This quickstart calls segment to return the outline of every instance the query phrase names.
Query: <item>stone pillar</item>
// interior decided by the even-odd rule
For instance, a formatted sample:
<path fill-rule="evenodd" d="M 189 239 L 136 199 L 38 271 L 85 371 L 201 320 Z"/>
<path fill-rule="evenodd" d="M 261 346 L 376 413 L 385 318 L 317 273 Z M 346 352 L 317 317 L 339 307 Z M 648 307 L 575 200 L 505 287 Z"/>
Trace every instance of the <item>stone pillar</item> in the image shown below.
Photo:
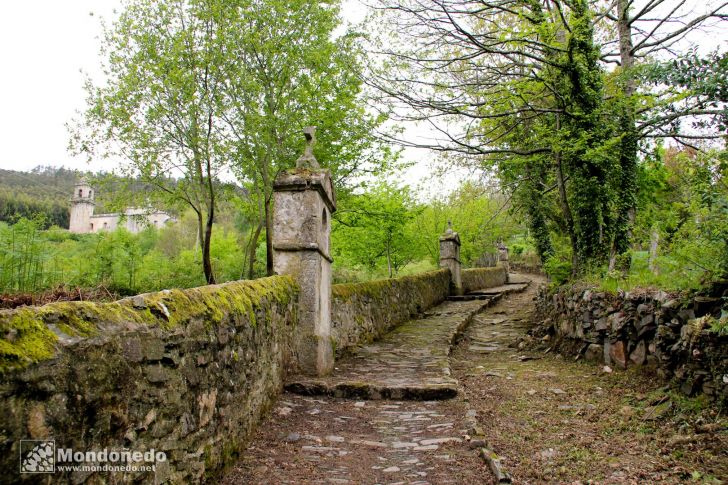
<path fill-rule="evenodd" d="M 499 258 L 499 262 L 501 262 L 506 272 L 506 281 L 508 281 L 508 276 L 510 268 L 509 265 L 508 248 L 504 245 L 502 241 L 497 244 Z"/>
<path fill-rule="evenodd" d="M 296 168 L 281 173 L 274 182 L 273 243 L 274 273 L 293 275 L 300 287 L 298 314 L 298 326 L 294 340 L 294 345 L 300 371 L 308 375 L 323 376 L 333 369 L 334 358 L 331 337 L 331 259 L 329 250 L 330 240 L 331 214 L 336 210 L 333 186 L 329 171 L 320 168 L 312 152 L 315 127 L 308 127 L 303 130 L 307 140 L 306 152 L 296 163 Z"/>
<path fill-rule="evenodd" d="M 463 291 L 461 275 L 460 250 L 461 245 L 458 233 L 452 230 L 451 222 L 448 220 L 448 227 L 444 234 L 439 238 L 440 244 L 440 267 L 449 269 L 451 278 L 450 283 L 450 291 L 451 295 L 462 295 Z"/>

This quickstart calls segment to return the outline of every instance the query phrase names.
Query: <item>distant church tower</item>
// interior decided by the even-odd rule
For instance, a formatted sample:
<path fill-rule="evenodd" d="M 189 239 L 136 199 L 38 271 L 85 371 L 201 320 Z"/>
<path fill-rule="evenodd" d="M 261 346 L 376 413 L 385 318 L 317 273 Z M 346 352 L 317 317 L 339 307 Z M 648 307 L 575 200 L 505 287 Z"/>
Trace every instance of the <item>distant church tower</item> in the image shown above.
<path fill-rule="evenodd" d="M 70 221 L 69 228 L 70 232 L 79 233 L 85 233 L 92 232 L 91 217 L 93 216 L 95 203 L 94 200 L 94 192 L 87 180 L 86 177 L 82 177 L 75 185 L 73 194 L 71 200 Z"/>

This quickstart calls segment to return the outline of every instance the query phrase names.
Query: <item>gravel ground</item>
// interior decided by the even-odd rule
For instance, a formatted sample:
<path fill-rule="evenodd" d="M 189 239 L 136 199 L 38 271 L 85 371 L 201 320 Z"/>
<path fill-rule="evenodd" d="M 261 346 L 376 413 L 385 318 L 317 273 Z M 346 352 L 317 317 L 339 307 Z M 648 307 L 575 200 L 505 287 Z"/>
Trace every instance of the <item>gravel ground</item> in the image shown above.
<path fill-rule="evenodd" d="M 308 484 L 329 483 L 372 484 L 376 483 L 441 484 L 468 484 L 483 483 L 482 476 L 488 472 L 473 450 L 465 443 L 462 417 L 466 413 L 463 401 L 457 398 L 445 401 L 359 401 L 331 398 L 314 398 L 285 393 L 271 415 L 261 426 L 245 455 L 221 483 L 228 484 Z"/>

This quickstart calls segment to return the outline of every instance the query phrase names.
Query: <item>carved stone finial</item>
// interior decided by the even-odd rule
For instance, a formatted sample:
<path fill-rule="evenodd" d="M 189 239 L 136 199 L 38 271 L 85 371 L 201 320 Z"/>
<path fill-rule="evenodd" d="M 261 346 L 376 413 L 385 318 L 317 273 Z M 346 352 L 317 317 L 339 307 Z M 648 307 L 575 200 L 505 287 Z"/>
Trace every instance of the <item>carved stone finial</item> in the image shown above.
<path fill-rule="evenodd" d="M 308 126 L 303 128 L 303 132 L 307 142 L 304 153 L 296 162 L 296 168 L 321 168 L 313 154 L 313 146 L 315 142 L 315 136 L 316 126 Z"/>
<path fill-rule="evenodd" d="M 447 227 L 445 231 L 446 236 L 447 235 L 451 235 L 455 233 L 454 232 L 452 228 L 452 224 L 451 220 L 448 220 L 447 223 Z"/>

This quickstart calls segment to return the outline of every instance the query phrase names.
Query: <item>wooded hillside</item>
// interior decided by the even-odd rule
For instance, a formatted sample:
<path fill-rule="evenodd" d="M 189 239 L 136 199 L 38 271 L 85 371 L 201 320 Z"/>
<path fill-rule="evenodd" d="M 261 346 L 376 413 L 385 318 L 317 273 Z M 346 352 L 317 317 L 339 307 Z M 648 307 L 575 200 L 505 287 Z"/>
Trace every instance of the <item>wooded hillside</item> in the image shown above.
<path fill-rule="evenodd" d="M 72 170 L 61 168 L 39 166 L 29 172 L 24 172 L 0 169 L 0 221 L 7 222 L 12 222 L 20 217 L 32 218 L 39 214 L 47 220 L 44 225 L 49 226 L 56 225 L 63 228 L 68 228 L 69 220 L 69 199 L 78 174 Z"/>

